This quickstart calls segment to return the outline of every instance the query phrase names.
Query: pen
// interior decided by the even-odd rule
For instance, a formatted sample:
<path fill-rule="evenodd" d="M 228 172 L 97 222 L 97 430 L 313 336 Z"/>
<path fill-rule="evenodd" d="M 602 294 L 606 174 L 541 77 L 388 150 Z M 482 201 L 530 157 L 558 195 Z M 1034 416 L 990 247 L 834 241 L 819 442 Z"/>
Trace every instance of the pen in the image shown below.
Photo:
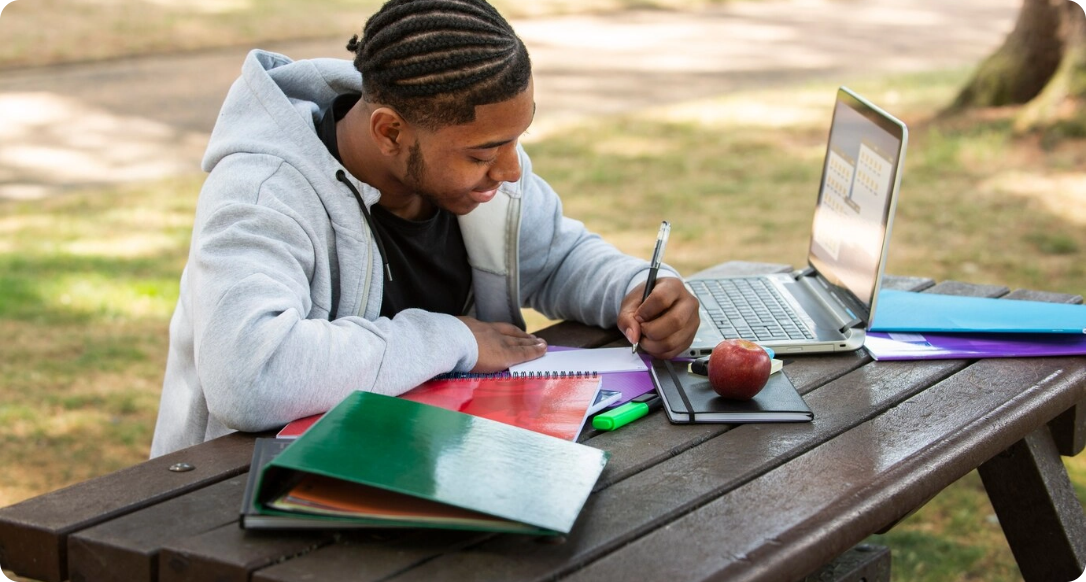
<path fill-rule="evenodd" d="M 658 409 L 662 406 L 662 400 L 654 391 L 635 398 L 629 402 L 612 410 L 596 415 L 592 421 L 593 428 L 606 431 L 612 431 L 647 415 L 650 411 Z"/>
<path fill-rule="evenodd" d="M 670 223 L 666 220 L 661 223 L 650 265 L 650 268 L 643 295 L 641 302 L 642 304 L 648 298 L 654 288 L 665 248 L 670 232 Z M 635 354 L 639 345 L 639 340 L 633 343 L 632 352 Z"/>

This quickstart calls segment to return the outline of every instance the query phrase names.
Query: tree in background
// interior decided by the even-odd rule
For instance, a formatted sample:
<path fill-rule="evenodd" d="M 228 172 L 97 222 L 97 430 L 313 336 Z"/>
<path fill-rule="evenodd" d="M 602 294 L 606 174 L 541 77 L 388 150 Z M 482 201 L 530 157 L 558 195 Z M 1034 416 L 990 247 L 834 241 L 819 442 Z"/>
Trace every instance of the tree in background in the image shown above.
<path fill-rule="evenodd" d="M 1040 131 L 1049 135 L 1086 137 L 1086 14 L 1081 6 L 1069 0 L 1024 0 L 1015 26 L 1002 46 L 981 63 L 970 82 L 961 91 L 951 106 L 951 110 L 1012 105 L 1025 105 L 1017 115 L 1016 128 L 1022 131 Z"/>

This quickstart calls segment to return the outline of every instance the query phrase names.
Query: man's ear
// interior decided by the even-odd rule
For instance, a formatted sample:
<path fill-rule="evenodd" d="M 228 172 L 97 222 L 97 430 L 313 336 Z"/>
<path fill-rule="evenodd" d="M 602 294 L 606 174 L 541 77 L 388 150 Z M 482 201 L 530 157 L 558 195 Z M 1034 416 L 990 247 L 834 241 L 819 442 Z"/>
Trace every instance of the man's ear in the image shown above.
<path fill-rule="evenodd" d="M 393 109 L 386 107 L 380 107 L 373 111 L 370 117 L 369 129 L 373 140 L 382 154 L 390 156 L 395 156 L 403 150 L 410 130 L 405 120 Z"/>

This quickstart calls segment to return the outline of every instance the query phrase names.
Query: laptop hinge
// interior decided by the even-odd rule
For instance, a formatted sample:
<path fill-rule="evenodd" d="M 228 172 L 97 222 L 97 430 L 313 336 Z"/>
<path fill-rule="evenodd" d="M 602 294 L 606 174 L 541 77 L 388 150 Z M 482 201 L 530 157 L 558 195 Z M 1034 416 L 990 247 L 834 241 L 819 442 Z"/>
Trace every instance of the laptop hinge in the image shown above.
<path fill-rule="evenodd" d="M 803 278 L 811 275 L 815 273 L 815 269 L 810 266 L 805 268 L 794 272 L 793 274 L 794 280 L 799 280 Z"/>
<path fill-rule="evenodd" d="M 831 330 L 833 325 L 838 325 L 838 333 L 845 334 L 849 329 L 865 326 L 864 320 L 857 317 L 846 302 L 841 297 L 815 270 L 811 269 L 814 276 L 803 279 L 799 283 L 807 286 L 811 289 L 814 296 L 827 308 L 832 318 L 832 322 L 827 322 Z"/>
<path fill-rule="evenodd" d="M 864 322 L 858 318 L 854 318 L 843 325 L 838 331 L 843 334 L 848 330 L 856 327 L 863 326 Z"/>

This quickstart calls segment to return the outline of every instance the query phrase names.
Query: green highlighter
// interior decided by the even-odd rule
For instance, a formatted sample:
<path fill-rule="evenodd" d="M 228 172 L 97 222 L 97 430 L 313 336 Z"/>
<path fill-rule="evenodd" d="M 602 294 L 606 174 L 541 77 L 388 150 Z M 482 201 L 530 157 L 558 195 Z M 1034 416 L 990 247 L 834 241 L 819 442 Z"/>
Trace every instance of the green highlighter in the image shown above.
<path fill-rule="evenodd" d="M 592 427 L 598 430 L 610 431 L 615 430 L 644 416 L 662 406 L 662 399 L 654 392 L 649 392 L 633 399 L 629 402 L 614 409 L 597 415 L 592 420 Z"/>

